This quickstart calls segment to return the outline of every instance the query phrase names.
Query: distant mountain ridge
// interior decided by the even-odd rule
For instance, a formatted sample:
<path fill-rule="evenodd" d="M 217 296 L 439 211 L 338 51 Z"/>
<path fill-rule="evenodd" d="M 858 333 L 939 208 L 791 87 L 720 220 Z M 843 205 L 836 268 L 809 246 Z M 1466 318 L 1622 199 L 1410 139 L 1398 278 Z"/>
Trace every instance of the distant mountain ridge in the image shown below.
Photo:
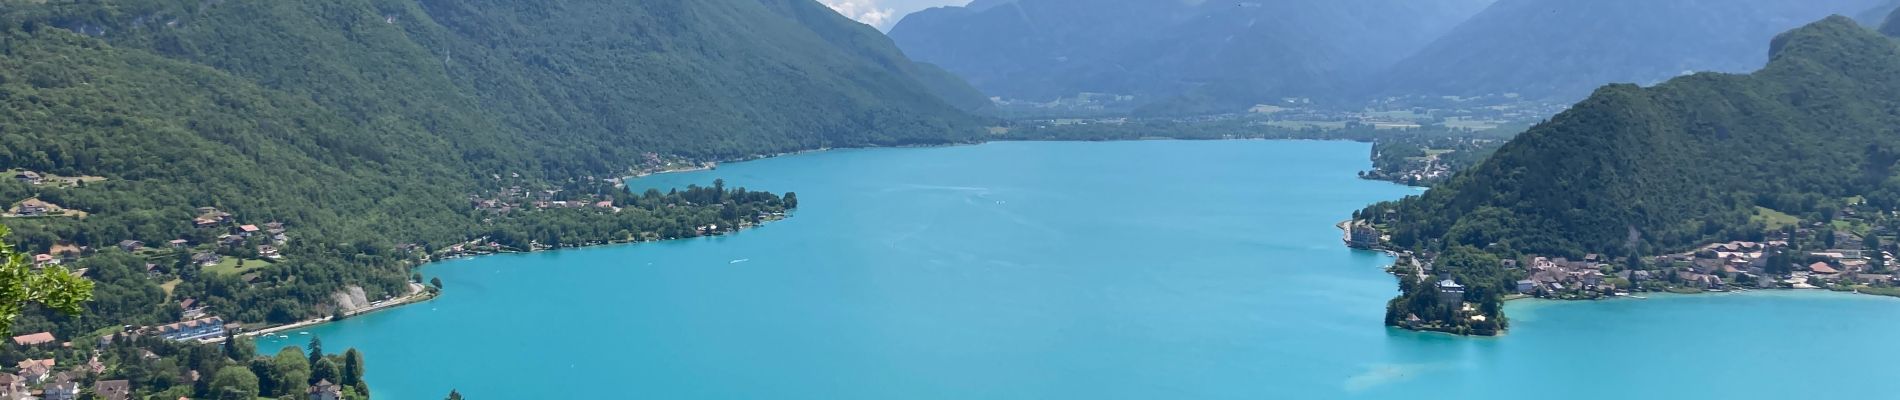
<path fill-rule="evenodd" d="M 1526 97 L 1568 101 L 1580 98 L 1602 84 L 1619 83 L 1653 84 L 1672 77 L 1695 71 L 1741 72 L 1755 70 L 1768 60 L 1758 45 L 1785 31 L 1832 14 L 1858 15 L 1885 0 L 1628 0 L 1500 0 L 1428 46 L 1392 67 L 1378 88 L 1385 94 L 1470 95 L 1517 93 Z"/>
<path fill-rule="evenodd" d="M 1019 0 L 974 3 L 974 7 L 942 7 L 907 15 L 889 34 L 910 57 L 936 64 L 963 77 L 986 93 L 1007 98 L 1045 100 L 1088 92 L 1127 94 L 1185 112 L 1208 108 L 1239 108 L 1284 97 L 1339 96 L 1341 91 L 1422 46 L 1488 4 L 1491 0 L 1454 0 L 1431 3 L 1395 0 L 1189 1 L 1167 0 Z"/>

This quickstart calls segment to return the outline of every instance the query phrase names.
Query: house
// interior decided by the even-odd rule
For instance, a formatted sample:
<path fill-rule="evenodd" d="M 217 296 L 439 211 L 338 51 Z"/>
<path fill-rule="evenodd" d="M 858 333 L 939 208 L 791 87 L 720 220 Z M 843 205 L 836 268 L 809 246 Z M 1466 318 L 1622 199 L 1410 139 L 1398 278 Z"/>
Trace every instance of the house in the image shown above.
<path fill-rule="evenodd" d="M 57 264 L 58 260 L 50 254 L 36 254 L 33 259 L 35 266 L 43 266 L 53 264 Z"/>
<path fill-rule="evenodd" d="M 1824 262 L 1817 262 L 1809 265 L 1809 270 L 1817 274 L 1837 274 L 1841 272 Z"/>
<path fill-rule="evenodd" d="M 1856 274 L 1855 280 L 1864 284 L 1873 285 L 1891 284 L 1893 281 L 1893 276 L 1890 274 Z"/>
<path fill-rule="evenodd" d="M 181 249 L 189 245 L 189 241 L 185 239 L 176 239 L 168 242 L 169 246 L 175 249 Z"/>
<path fill-rule="evenodd" d="M 17 204 L 12 212 L 15 216 L 24 217 L 34 217 L 45 216 L 58 213 L 63 210 L 56 205 L 44 201 L 37 198 L 29 198 Z"/>
<path fill-rule="evenodd" d="M 0 399 L 9 400 L 19 400 L 30 396 L 29 389 L 26 384 L 25 379 L 17 375 L 11 374 L 0 373 Z"/>
<path fill-rule="evenodd" d="M 1451 279 L 1444 279 L 1436 284 L 1439 302 L 1444 305 L 1455 306 L 1463 302 L 1464 297 L 1465 287 Z"/>
<path fill-rule="evenodd" d="M 160 326 L 155 328 L 156 333 L 161 337 L 167 340 L 178 341 L 188 341 L 219 337 L 224 334 L 224 321 L 218 317 L 208 317 L 199 319 L 181 322 Z"/>
<path fill-rule="evenodd" d="M 144 243 L 136 240 L 125 240 L 118 243 L 118 247 L 128 252 L 136 251 L 144 247 Z"/>
<path fill-rule="evenodd" d="M 332 383 L 326 379 L 322 379 L 316 384 L 307 389 L 308 400 L 340 400 L 342 396 L 340 387 Z"/>
<path fill-rule="evenodd" d="M 52 383 L 45 386 L 41 398 L 43 400 L 77 400 L 80 391 L 78 383 L 65 376 L 61 376 Z"/>
<path fill-rule="evenodd" d="M 1536 286 L 1535 281 L 1526 279 L 1517 281 L 1515 287 L 1515 292 L 1520 293 L 1530 293 L 1535 290 Z"/>
<path fill-rule="evenodd" d="M 244 237 L 249 237 L 261 231 L 259 227 L 255 225 L 246 224 L 237 227 L 233 229 L 233 234 L 235 234 Z"/>
<path fill-rule="evenodd" d="M 259 256 L 270 259 L 277 259 L 281 257 L 277 248 L 271 245 L 258 245 L 257 250 Z"/>
<path fill-rule="evenodd" d="M 194 220 L 194 225 L 201 228 L 210 227 L 231 222 L 232 218 L 231 214 L 222 211 L 214 207 L 200 207 L 197 211 L 201 214 Z"/>
<path fill-rule="evenodd" d="M 130 382 L 126 380 L 112 380 L 95 382 L 93 390 L 97 398 L 108 400 L 126 400 L 132 398 Z"/>
<path fill-rule="evenodd" d="M 43 183 L 43 176 L 33 171 L 23 171 L 18 173 L 13 177 L 20 182 L 31 185 L 35 185 Z"/>
<path fill-rule="evenodd" d="M 53 359 L 36 360 L 30 358 L 17 364 L 19 375 L 25 382 L 28 385 L 38 384 L 48 378 L 52 368 L 57 362 Z"/>
<path fill-rule="evenodd" d="M 214 253 L 199 253 L 192 255 L 191 260 L 193 263 L 201 266 L 210 266 L 215 265 L 222 260 L 222 256 Z"/>
<path fill-rule="evenodd" d="M 56 342 L 57 340 L 53 334 L 49 332 L 41 332 L 31 334 L 16 336 L 12 338 L 15 343 L 22 346 L 32 346 Z"/>
<path fill-rule="evenodd" d="M 1382 239 L 1379 231 L 1369 224 L 1359 223 L 1354 223 L 1348 232 L 1348 243 L 1350 247 L 1365 249 L 1369 249 L 1377 247 Z"/>

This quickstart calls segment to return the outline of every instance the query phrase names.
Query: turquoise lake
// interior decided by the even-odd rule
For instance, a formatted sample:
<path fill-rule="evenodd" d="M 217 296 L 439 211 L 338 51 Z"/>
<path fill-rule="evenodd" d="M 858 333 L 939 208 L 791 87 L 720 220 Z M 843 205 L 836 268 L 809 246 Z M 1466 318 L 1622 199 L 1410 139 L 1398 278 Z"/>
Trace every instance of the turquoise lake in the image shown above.
<path fill-rule="evenodd" d="M 756 190 L 797 191 L 803 207 L 790 219 L 725 237 L 465 259 L 434 264 L 422 272 L 443 279 L 447 292 L 439 299 L 311 329 L 333 353 L 351 345 L 364 351 L 375 397 L 385 399 L 441 399 L 452 387 L 474 399 L 639 398 L 682 399 L 1404 399 L 1452 397 L 1490 399 L 1713 398 L 1892 398 L 1900 395 L 1900 381 L 1886 375 L 1900 354 L 1900 299 L 1809 292 L 1767 292 L 1592 302 L 1512 302 L 1513 331 L 1502 338 L 1463 338 L 1382 328 L 1383 305 L 1396 291 L 1383 254 L 1345 249 L 1334 224 L 1365 204 L 1416 193 L 1417 189 L 1355 178 L 1368 164 L 1366 143 L 1295 141 L 1147 141 L 1098 143 L 999 143 L 960 147 L 832 151 L 725 165 L 715 171 L 662 175 L 634 181 L 634 187 L 706 184 L 715 178 Z M 259 342 L 265 352 L 308 341 L 308 335 Z"/>

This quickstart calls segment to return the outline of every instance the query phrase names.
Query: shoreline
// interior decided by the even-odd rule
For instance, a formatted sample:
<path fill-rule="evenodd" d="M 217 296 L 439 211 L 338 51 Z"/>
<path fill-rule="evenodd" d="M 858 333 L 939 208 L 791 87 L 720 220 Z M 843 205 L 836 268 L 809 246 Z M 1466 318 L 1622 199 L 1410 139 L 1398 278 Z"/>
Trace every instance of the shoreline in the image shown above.
<path fill-rule="evenodd" d="M 657 240 L 612 240 L 580 245 L 563 246 L 540 249 L 502 251 L 449 256 L 429 259 L 410 267 L 410 271 L 416 272 L 432 264 L 450 261 L 507 254 L 523 254 L 550 251 L 575 250 L 623 245 L 632 245 L 704 238 L 736 233 L 746 229 L 741 229 L 721 234 Z M 345 312 L 345 319 L 398 308 L 408 305 L 423 303 L 441 296 L 443 292 L 431 292 L 421 283 L 409 282 L 410 293 L 378 304 Z M 233 337 L 267 337 L 276 333 L 302 328 L 313 328 L 339 321 L 333 315 L 291 323 L 269 326 L 255 330 L 234 333 Z M 762 227 L 771 222 L 782 221 L 788 217 L 767 220 L 755 225 L 751 229 Z M 203 343 L 222 343 L 225 337 L 200 340 Z"/>
<path fill-rule="evenodd" d="M 1669 289 L 1628 292 L 1620 292 L 1614 295 L 1590 298 L 1548 298 L 1518 293 L 1506 294 L 1501 301 L 1506 304 L 1519 301 L 1579 302 L 1613 301 L 1620 300 L 1650 300 L 1645 295 L 1654 294 L 1660 297 L 1673 296 L 1700 296 L 1750 293 L 1754 292 L 1777 293 L 1832 293 L 1850 296 L 1867 296 L 1877 298 L 1900 299 L 1900 290 L 1885 292 L 1870 292 L 1861 290 L 1861 285 L 1850 285 L 1847 290 L 1839 290 L 1827 287 L 1798 288 L 1794 287 L 1748 288 L 1737 288 L 1713 290 L 1699 289 L 1692 291 L 1674 291 Z M 1473 337 L 1484 338 L 1505 336 L 1509 331 L 1508 327 L 1493 335 L 1463 334 L 1434 329 L 1419 329 L 1402 325 L 1386 325 L 1390 328 L 1414 332 L 1438 333 L 1461 337 Z M 1356 221 L 1348 219 L 1335 224 L 1336 228 L 1342 230 L 1343 243 L 1350 244 L 1350 226 Z M 1396 258 L 1400 254 L 1387 248 L 1363 249 L 1348 247 L 1354 250 L 1374 250 Z M 1398 264 L 1394 263 L 1382 268 L 1389 273 Z"/>
<path fill-rule="evenodd" d="M 1343 139 L 1307 138 L 1185 138 L 1160 137 L 1154 138 L 1091 141 L 1061 140 L 1033 140 L 989 139 L 970 142 L 959 142 L 894 146 L 870 146 L 842 148 L 852 149 L 938 148 L 943 147 L 974 146 L 992 143 L 1009 142 L 1128 142 L 1151 141 L 1211 141 L 1236 140 L 1338 142 L 1371 143 L 1367 141 Z M 667 169 L 615 178 L 615 184 L 626 190 L 629 181 L 658 175 L 716 170 L 719 163 L 744 162 L 833 151 L 841 148 L 823 147 L 818 148 L 726 159 L 721 161 L 713 161 L 698 167 Z M 677 238 L 651 241 L 632 240 L 622 241 L 606 241 L 592 244 L 523 251 L 510 251 L 432 258 L 411 267 L 410 271 L 417 271 L 431 264 L 440 262 L 501 254 L 525 253 L 659 242 L 693 238 Z M 393 299 L 389 302 L 363 309 L 345 312 L 347 318 L 393 309 L 434 299 L 442 294 L 424 295 L 425 289 L 422 294 L 414 292 L 401 298 Z M 257 330 L 238 333 L 232 336 L 250 337 L 263 336 L 294 329 L 316 327 L 334 322 L 334 316 L 265 327 Z M 205 340 L 206 344 L 223 342 L 223 337 Z M 1338 225 L 1343 229 L 1352 220 L 1347 220 Z M 1377 249 L 1389 255 L 1397 254 L 1383 249 Z M 1349 238 L 1349 229 L 1343 236 Z M 411 283 L 412 288 L 420 284 Z M 766 225 L 762 223 L 754 227 Z"/>

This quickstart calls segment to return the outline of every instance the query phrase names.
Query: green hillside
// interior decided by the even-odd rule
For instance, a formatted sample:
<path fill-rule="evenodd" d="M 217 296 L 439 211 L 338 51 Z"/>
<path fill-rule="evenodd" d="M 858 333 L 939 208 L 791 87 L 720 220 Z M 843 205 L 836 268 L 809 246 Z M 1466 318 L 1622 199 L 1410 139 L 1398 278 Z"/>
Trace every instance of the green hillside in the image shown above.
<path fill-rule="evenodd" d="M 322 314 L 331 294 L 349 285 L 363 286 L 372 298 L 401 292 L 408 277 L 409 243 L 429 252 L 483 236 L 511 248 L 692 235 L 703 225 L 731 226 L 790 205 L 794 200 L 736 189 L 626 195 L 604 180 L 666 163 L 720 159 L 826 147 L 914 145 L 973 141 L 982 135 L 981 122 L 960 110 L 988 102 L 935 68 L 909 61 L 879 33 L 808 0 L 612 1 L 440 1 L 348 0 L 317 2 L 237 1 L 0 1 L 0 169 L 105 179 L 76 185 L 0 182 L 0 198 L 10 203 L 34 197 L 86 215 L 3 219 L 29 252 L 79 249 L 79 264 L 122 257 L 95 257 L 127 239 L 157 247 L 182 237 L 199 247 L 217 241 L 226 227 L 193 227 L 198 207 L 218 207 L 238 223 L 282 222 L 292 239 L 279 262 L 234 276 L 200 273 L 183 257 L 212 248 L 139 253 L 178 282 L 174 298 L 194 297 L 232 320 L 278 322 Z M 512 188 L 562 191 L 543 200 L 608 201 L 629 211 L 611 214 L 603 208 L 502 213 L 474 210 L 471 198 L 494 198 Z M 250 244 L 215 249 L 232 257 L 257 257 Z M 73 329 L 109 322 L 120 313 L 58 326 Z M 164 306 L 131 311 L 162 320 Z M 46 321 L 25 321 L 22 329 L 44 328 Z"/>
<path fill-rule="evenodd" d="M 1678 78 L 1651 88 L 1623 85 L 1606 86 L 1573 108 L 1515 138 L 1487 160 L 1422 195 L 1371 207 L 1360 214 L 1386 227 L 1395 246 L 1458 256 L 1438 263 L 1438 271 L 1489 293 L 1503 293 L 1514 278 L 1493 259 L 1468 254 L 1477 248 L 1497 255 L 1541 255 L 1578 258 L 1589 252 L 1613 255 L 1613 260 L 1679 251 L 1711 241 L 1760 238 L 1767 222 L 1754 218 L 1760 207 L 1823 221 L 1849 198 L 1865 198 L 1866 206 L 1888 211 L 1900 207 L 1900 179 L 1894 172 L 1900 157 L 1900 43 L 1838 15 L 1780 35 L 1770 44 L 1770 63 L 1760 71 L 1747 75 L 1704 73 Z M 1406 297 L 1431 289 L 1408 284 Z"/>

